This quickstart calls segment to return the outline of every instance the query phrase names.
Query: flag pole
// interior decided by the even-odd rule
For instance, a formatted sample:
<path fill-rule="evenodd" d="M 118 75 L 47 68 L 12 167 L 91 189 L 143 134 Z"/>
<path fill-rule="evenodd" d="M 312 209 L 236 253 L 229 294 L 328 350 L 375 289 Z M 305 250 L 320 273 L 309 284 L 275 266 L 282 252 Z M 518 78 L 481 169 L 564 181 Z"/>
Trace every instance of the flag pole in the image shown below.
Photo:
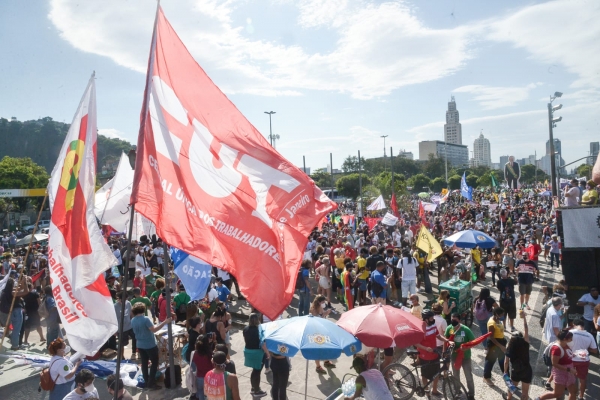
<path fill-rule="evenodd" d="M 7 335 L 8 330 L 10 326 L 11 315 L 13 310 L 16 298 L 16 294 L 19 288 L 22 284 L 24 280 L 28 273 L 27 268 L 27 262 L 29 254 L 30 253 L 34 237 L 36 231 L 38 226 L 42 211 L 43 211 L 48 194 L 47 189 L 40 210 L 38 213 L 37 219 L 33 229 L 27 251 L 25 256 L 25 260 L 17 286 L 14 294 L 12 300 L 6 323 L 4 332 L 0 341 L 0 351 L 1 351 L 4 339 Z M 16 347 L 14 343 L 11 343 L 12 347 Z"/>
<path fill-rule="evenodd" d="M 167 318 L 172 318 L 171 309 L 171 295 L 170 291 L 171 287 L 171 275 L 169 269 L 170 256 L 169 255 L 167 243 L 163 239 L 163 249 L 164 253 L 163 257 L 163 261 L 165 268 L 165 275 L 166 297 L 167 306 L 166 307 Z M 174 360 L 173 349 L 173 344 L 172 323 L 167 324 L 168 344 L 168 349 L 170 381 L 170 389 L 175 389 L 176 385 L 175 376 Z"/>
<path fill-rule="evenodd" d="M 127 255 L 125 264 L 123 270 L 123 284 L 121 287 L 121 313 L 119 317 L 118 332 L 118 336 L 119 350 L 117 354 L 115 373 L 117 380 L 114 389 L 114 400 L 118 400 L 118 380 L 120 377 L 120 366 L 122 359 L 123 349 L 122 351 L 124 321 L 127 297 L 127 287 L 130 256 L 132 250 L 131 246 L 132 240 L 133 224 L 135 212 L 135 207 L 132 203 L 131 207 L 126 255 Z"/>

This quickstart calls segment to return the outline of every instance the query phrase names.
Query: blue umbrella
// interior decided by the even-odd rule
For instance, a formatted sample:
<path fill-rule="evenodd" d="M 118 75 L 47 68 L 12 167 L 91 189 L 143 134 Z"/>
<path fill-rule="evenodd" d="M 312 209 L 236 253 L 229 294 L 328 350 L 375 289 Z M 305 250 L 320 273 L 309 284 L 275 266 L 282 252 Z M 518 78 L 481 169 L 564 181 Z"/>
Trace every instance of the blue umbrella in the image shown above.
<path fill-rule="evenodd" d="M 540 192 L 540 196 L 548 197 L 552 196 L 552 193 L 549 191 L 547 190 L 545 191 L 541 193 Z"/>
<path fill-rule="evenodd" d="M 474 248 L 477 246 L 484 249 L 496 247 L 497 244 L 495 240 L 486 234 L 480 231 L 474 230 L 466 230 L 454 234 L 442 240 L 444 244 L 450 246 L 455 245 L 460 248 Z"/>
<path fill-rule="evenodd" d="M 260 325 L 261 335 L 269 351 L 281 355 L 291 357 L 300 352 L 306 360 L 305 400 L 307 395 L 308 365 L 308 360 L 325 360 L 338 358 L 343 353 L 349 356 L 358 352 L 362 347 L 361 342 L 352 335 L 334 323 L 326 319 L 310 315 L 274 321 Z"/>

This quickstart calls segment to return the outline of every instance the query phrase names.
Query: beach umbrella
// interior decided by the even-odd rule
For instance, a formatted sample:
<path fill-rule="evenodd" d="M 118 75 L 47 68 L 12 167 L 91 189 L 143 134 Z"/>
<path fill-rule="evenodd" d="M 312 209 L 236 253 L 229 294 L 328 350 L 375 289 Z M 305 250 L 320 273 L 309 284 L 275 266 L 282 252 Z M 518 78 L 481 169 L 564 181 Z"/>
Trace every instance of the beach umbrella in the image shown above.
<path fill-rule="evenodd" d="M 29 245 L 30 241 L 34 243 L 43 241 L 48 240 L 48 235 L 46 234 L 35 234 L 31 235 L 31 234 L 20 239 L 16 242 L 16 246 L 24 246 Z M 33 236 L 33 241 L 32 239 Z"/>
<path fill-rule="evenodd" d="M 308 366 L 308 360 L 324 360 L 337 358 L 343 353 L 349 356 L 354 354 L 361 350 L 362 346 L 359 340 L 333 322 L 323 318 L 310 315 L 274 321 L 260 325 L 261 334 L 268 350 L 279 355 L 291 357 L 300 352 L 306 360 L 305 399 L 307 398 Z"/>
<path fill-rule="evenodd" d="M 421 198 L 427 198 L 429 197 L 429 193 L 425 192 L 422 192 L 417 195 Z"/>
<path fill-rule="evenodd" d="M 450 246 L 455 245 L 459 248 L 474 248 L 478 246 L 485 249 L 492 248 L 496 247 L 497 244 L 495 240 L 485 233 L 480 231 L 474 230 L 465 230 L 456 233 L 442 240 L 444 244 Z"/>

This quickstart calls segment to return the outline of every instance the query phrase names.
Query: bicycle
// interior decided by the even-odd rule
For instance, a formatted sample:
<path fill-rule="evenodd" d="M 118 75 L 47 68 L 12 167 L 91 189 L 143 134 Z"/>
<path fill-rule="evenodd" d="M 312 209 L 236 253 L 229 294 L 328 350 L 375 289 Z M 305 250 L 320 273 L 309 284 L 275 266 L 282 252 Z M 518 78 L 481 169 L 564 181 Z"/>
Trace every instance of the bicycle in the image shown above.
<path fill-rule="evenodd" d="M 442 381 L 442 394 L 446 400 L 468 400 L 467 391 L 464 386 L 458 379 L 453 377 L 450 367 L 451 357 L 454 345 L 450 345 L 448 349 L 441 354 L 442 358 L 440 361 L 441 367 L 439 372 L 423 387 L 418 370 L 423 366 L 413 364 L 413 370 L 415 374 L 407 367 L 401 364 L 396 363 L 388 365 L 382 372 L 388 385 L 390 391 L 395 400 L 408 400 L 414 395 L 421 397 L 433 398 L 428 390 L 436 378 L 440 377 Z M 407 350 L 406 354 L 416 361 L 418 353 L 418 350 Z"/>

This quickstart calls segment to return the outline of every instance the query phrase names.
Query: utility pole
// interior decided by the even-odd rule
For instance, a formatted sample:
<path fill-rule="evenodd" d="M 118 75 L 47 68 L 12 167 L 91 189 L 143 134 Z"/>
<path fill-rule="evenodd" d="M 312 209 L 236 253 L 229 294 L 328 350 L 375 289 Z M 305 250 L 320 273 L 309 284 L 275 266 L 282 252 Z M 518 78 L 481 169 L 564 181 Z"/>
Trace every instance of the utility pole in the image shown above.
<path fill-rule="evenodd" d="M 272 118 L 271 120 L 272 115 L 276 113 L 277 112 L 271 111 L 267 112 L 265 111 L 264 113 L 269 115 L 270 131 L 269 140 L 270 138 L 270 144 L 273 148 L 273 142 L 272 125 Z"/>
<path fill-rule="evenodd" d="M 445 178 L 447 187 L 448 189 L 448 172 L 447 153 L 447 145 L 446 136 L 445 138 L 444 145 L 444 149 L 445 167 Z"/>
<path fill-rule="evenodd" d="M 561 121 L 562 117 L 555 119 L 553 117 L 553 112 L 558 110 L 562 108 L 562 104 L 554 107 L 552 106 L 552 102 L 557 98 L 562 96 L 562 92 L 555 92 L 554 96 L 550 96 L 550 101 L 547 105 L 548 111 L 549 131 L 550 151 L 552 190 L 552 196 L 557 198 L 558 194 L 557 172 L 556 169 L 556 158 L 554 142 L 553 133 L 553 128 L 555 123 Z"/>
<path fill-rule="evenodd" d="M 330 164 L 331 182 L 331 188 L 332 200 L 335 200 L 334 187 L 334 183 L 333 168 L 332 157 L 332 153 L 330 153 Z"/>
<path fill-rule="evenodd" d="M 303 169 L 304 173 L 308 175 L 306 171 L 305 156 L 303 156 Z"/>
<path fill-rule="evenodd" d="M 361 161 L 360 150 L 358 150 L 358 160 L 359 180 L 359 205 L 359 210 L 360 212 L 359 217 L 362 217 L 363 213 L 363 207 L 362 209 L 363 204 L 362 193 L 362 166 Z"/>
<path fill-rule="evenodd" d="M 388 138 L 388 135 L 382 135 L 379 137 L 383 138 L 384 142 L 384 161 L 383 159 L 384 165 L 384 172 L 386 169 L 386 161 L 385 163 L 386 155 L 386 149 L 385 140 L 387 136 Z"/>
<path fill-rule="evenodd" d="M 390 157 L 391 175 L 391 191 L 393 195 L 394 193 L 394 180 L 393 161 L 393 149 L 394 148 L 390 147 Z"/>

